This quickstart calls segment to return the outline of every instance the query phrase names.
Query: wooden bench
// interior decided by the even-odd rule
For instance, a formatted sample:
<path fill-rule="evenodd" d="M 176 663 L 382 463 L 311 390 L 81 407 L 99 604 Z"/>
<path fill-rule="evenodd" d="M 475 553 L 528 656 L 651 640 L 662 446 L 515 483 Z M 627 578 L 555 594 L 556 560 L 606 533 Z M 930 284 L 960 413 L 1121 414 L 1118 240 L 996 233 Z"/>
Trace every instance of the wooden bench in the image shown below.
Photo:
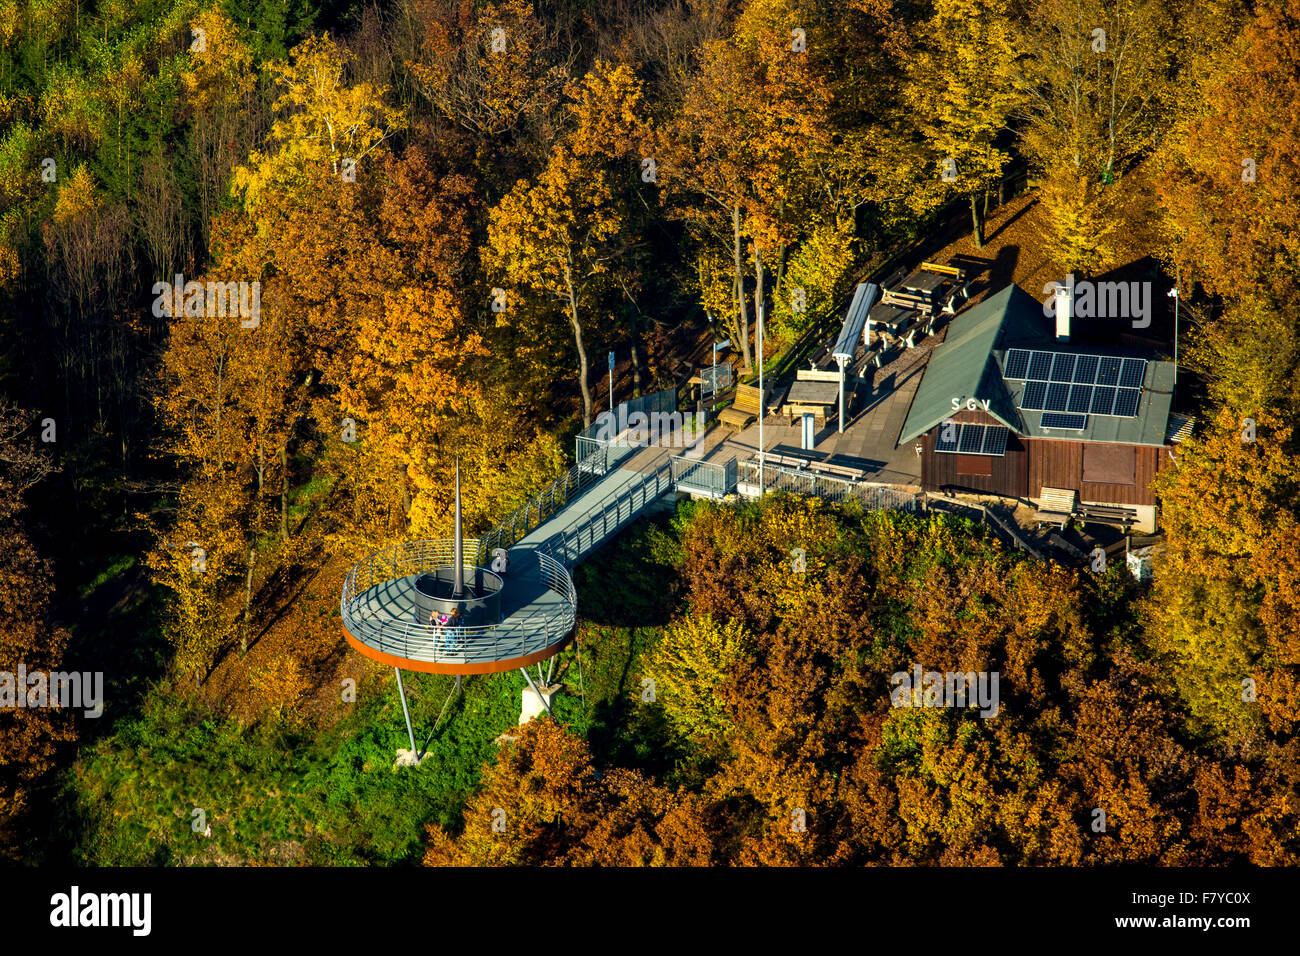
<path fill-rule="evenodd" d="M 1054 524 L 1058 524 L 1062 531 L 1068 522 L 1074 515 L 1077 494 L 1074 490 L 1051 488 L 1044 486 L 1040 498 L 1041 503 L 1035 514 L 1035 520 L 1041 525 L 1044 521 Z"/>
<path fill-rule="evenodd" d="M 781 414 L 787 417 L 792 425 L 796 418 L 800 418 L 805 414 L 812 414 L 818 427 L 824 426 L 828 416 L 827 407 L 819 405 L 785 404 L 781 409 Z"/>
<path fill-rule="evenodd" d="M 1076 507 L 1075 516 L 1086 523 L 1103 524 L 1120 528 L 1126 532 L 1137 522 L 1138 516 L 1135 510 L 1122 506 L 1084 504 Z"/>
<path fill-rule="evenodd" d="M 926 271 L 948 275 L 955 277 L 959 281 L 964 281 L 965 277 L 965 270 L 959 267 L 934 263 L 929 261 L 921 262 L 918 271 Z"/>
<path fill-rule="evenodd" d="M 812 470 L 852 480 L 861 480 L 866 477 L 866 473 L 863 469 L 823 462 L 811 462 L 808 467 Z"/>
<path fill-rule="evenodd" d="M 796 381 L 810 381 L 838 383 L 840 378 L 838 370 L 806 369 L 799 369 L 796 374 Z"/>
<path fill-rule="evenodd" d="M 718 420 L 725 425 L 742 430 L 757 420 L 760 410 L 760 400 L 759 389 L 755 386 L 738 384 L 733 404 L 719 413 Z M 768 389 L 765 396 L 770 400 L 773 393 Z"/>
<path fill-rule="evenodd" d="M 786 467 L 790 467 L 799 469 L 811 466 L 815 461 L 815 459 L 772 452 L 765 452 L 764 457 L 765 461 Z"/>
<path fill-rule="evenodd" d="M 898 266 L 878 283 L 882 291 L 888 290 L 894 288 L 906 278 L 908 274 L 908 270 L 902 266 Z"/>

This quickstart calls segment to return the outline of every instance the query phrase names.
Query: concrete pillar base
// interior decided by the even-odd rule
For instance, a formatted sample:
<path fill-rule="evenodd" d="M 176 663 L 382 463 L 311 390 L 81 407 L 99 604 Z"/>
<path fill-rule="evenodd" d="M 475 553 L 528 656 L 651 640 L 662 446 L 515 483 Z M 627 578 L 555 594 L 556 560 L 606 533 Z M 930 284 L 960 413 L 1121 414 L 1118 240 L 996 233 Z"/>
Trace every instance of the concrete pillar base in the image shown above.
<path fill-rule="evenodd" d="M 423 760 L 409 749 L 403 748 L 399 748 L 396 753 L 395 769 L 403 767 L 418 767 Z"/>
<path fill-rule="evenodd" d="M 524 686 L 522 693 L 521 715 L 517 724 L 521 725 L 546 712 L 547 707 L 551 706 L 554 698 L 562 688 L 561 684 L 549 685 L 539 685 L 540 697 L 530 686 Z"/>

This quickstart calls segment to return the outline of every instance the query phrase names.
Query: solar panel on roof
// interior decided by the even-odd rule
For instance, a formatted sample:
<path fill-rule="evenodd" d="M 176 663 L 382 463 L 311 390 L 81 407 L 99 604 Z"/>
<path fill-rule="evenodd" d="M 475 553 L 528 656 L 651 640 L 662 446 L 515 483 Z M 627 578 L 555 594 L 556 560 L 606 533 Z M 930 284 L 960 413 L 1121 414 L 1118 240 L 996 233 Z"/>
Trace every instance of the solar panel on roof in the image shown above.
<path fill-rule="evenodd" d="M 1006 427 L 969 423 L 959 424 L 951 422 L 952 428 L 943 427 L 951 423 L 943 423 L 936 438 L 935 451 L 944 453 L 1003 456 L 1009 439 L 1009 431 Z M 948 440 L 944 440 L 945 431 L 949 435 Z"/>
<path fill-rule="evenodd" d="M 1145 379 L 1146 361 L 1138 359 L 1124 359 L 1119 382 L 1121 387 L 1132 388 L 1141 388 Z"/>
<path fill-rule="evenodd" d="M 1086 426 L 1086 416 L 1079 414 L 1045 412 L 1042 416 L 1042 427 L 1047 428 L 1055 428 L 1080 430 Z"/>
<path fill-rule="evenodd" d="M 1052 363 L 1053 353 L 1048 352 L 1034 351 L 1031 356 L 1027 378 L 1031 380 L 1044 381 L 1049 380 Z"/>
<path fill-rule="evenodd" d="M 1114 403 L 1116 389 L 1112 387 L 1104 387 L 1098 386 L 1094 391 L 1090 412 L 1095 415 L 1111 415 Z"/>
<path fill-rule="evenodd" d="M 976 424 L 962 424 L 958 452 L 969 454 L 973 453 L 978 454 L 982 448 L 984 437 L 984 426 Z"/>
<path fill-rule="evenodd" d="M 1070 395 L 1067 407 L 1068 411 L 1076 413 L 1087 413 L 1090 409 L 1094 389 L 1092 385 L 1073 385 L 1070 390 Z"/>
<path fill-rule="evenodd" d="M 1013 349 L 1008 351 L 1006 355 L 1004 377 L 1012 379 L 1024 379 L 1028 368 L 1030 351 L 1021 349 Z"/>
<path fill-rule="evenodd" d="M 1066 411 L 1071 386 L 1063 383 L 1049 383 L 1043 407 L 1049 411 Z"/>
<path fill-rule="evenodd" d="M 945 422 L 940 425 L 935 444 L 935 452 L 957 452 L 957 439 L 960 429 L 955 423 Z"/>
<path fill-rule="evenodd" d="M 1033 410 L 1042 409 L 1047 388 L 1047 382 L 1026 382 L 1020 407 L 1027 410 Z"/>
<path fill-rule="evenodd" d="M 1132 417 L 1137 414 L 1147 366 L 1147 360 L 1040 350 L 1010 349 L 1005 356 L 1005 378 L 1025 380 L 1019 407 L 1026 410 L 1041 410 L 1051 413 L 1087 414 Z"/>
<path fill-rule="evenodd" d="M 1050 380 L 1054 382 L 1071 382 L 1075 366 L 1076 355 L 1068 353 L 1056 353 L 1053 362 Z"/>
<path fill-rule="evenodd" d="M 1122 361 L 1118 358 L 1102 357 L 1100 361 L 1096 383 L 1099 385 L 1114 386 L 1118 384 Z"/>
<path fill-rule="evenodd" d="M 983 445 L 983 454 L 1001 456 L 1005 454 L 1009 433 L 1007 428 L 995 426 L 986 426 Z"/>
<path fill-rule="evenodd" d="M 1140 390 L 1129 388 L 1118 389 L 1112 415 L 1130 417 L 1136 415 L 1139 403 Z"/>

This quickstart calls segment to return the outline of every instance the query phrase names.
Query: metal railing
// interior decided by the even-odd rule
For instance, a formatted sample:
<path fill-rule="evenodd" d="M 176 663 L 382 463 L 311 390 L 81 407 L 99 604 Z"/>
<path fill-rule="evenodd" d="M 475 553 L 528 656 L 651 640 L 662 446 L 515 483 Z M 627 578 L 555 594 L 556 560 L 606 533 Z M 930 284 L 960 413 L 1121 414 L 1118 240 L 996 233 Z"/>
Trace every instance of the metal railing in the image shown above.
<path fill-rule="evenodd" d="M 578 434 L 575 444 L 576 462 L 569 470 L 481 537 L 476 560 L 485 564 L 495 548 L 509 548 L 557 513 L 576 497 L 607 474 L 616 456 L 611 450 L 611 442 L 595 437 L 600 432 L 601 422 L 596 422 Z M 627 407 L 627 417 L 636 412 L 676 412 L 677 388 L 667 388 L 620 403 L 619 408 Z"/>
<path fill-rule="evenodd" d="M 702 368 L 697 374 L 701 381 L 701 400 L 709 400 L 715 398 L 721 392 L 731 387 L 733 383 L 733 368 L 728 362 L 720 365 L 713 365 Z"/>
<path fill-rule="evenodd" d="M 887 486 L 855 481 L 801 469 L 795 469 L 764 463 L 764 477 L 763 486 L 766 491 L 785 491 L 795 494 L 810 495 L 837 502 L 852 500 L 858 502 L 867 510 L 902 510 L 915 512 L 920 510 L 923 495 L 903 491 Z M 758 463 L 754 460 L 738 461 L 738 483 L 753 486 L 759 485 Z"/>
<path fill-rule="evenodd" d="M 992 528 L 996 534 L 1019 549 L 1026 551 L 1037 558 L 1045 560 L 1046 556 L 1021 536 L 1014 528 L 1005 522 L 989 508 L 981 504 L 963 501 L 949 496 L 927 491 L 924 496 L 928 507 L 937 507 L 941 510 L 952 510 L 965 509 L 979 513 L 983 524 Z"/>
<path fill-rule="evenodd" d="M 737 483 L 737 459 L 733 457 L 725 462 L 710 462 L 678 455 L 670 460 L 673 486 L 679 490 L 700 494 L 706 494 L 714 498 L 721 498 L 734 491 Z"/>
<path fill-rule="evenodd" d="M 609 537 L 615 534 L 637 517 L 644 508 L 673 487 L 670 469 L 665 465 L 644 475 L 619 491 L 603 499 L 590 509 L 587 517 L 572 529 L 563 529 L 547 541 L 544 547 L 552 554 L 562 555 L 565 565 L 571 568 L 587 554 Z"/>
<path fill-rule="evenodd" d="M 670 387 L 620 402 L 614 411 L 613 416 L 616 422 L 626 423 L 632 414 L 643 413 L 648 415 L 656 413 L 669 413 L 677 411 L 678 399 L 678 388 Z M 609 432 L 608 419 L 598 416 L 596 421 L 579 432 L 578 438 L 596 439 L 602 431 Z M 610 415 L 606 411 L 602 416 Z M 609 433 L 609 438 L 615 437 Z"/>
<path fill-rule="evenodd" d="M 608 469 L 609 449 L 609 442 L 579 434 L 575 440 L 575 461 L 590 470 L 603 474 Z"/>
<path fill-rule="evenodd" d="M 601 480 L 608 469 L 608 448 L 602 448 L 580 461 L 552 483 L 479 539 L 476 560 L 484 564 L 496 548 L 509 548 L 553 516 L 584 491 Z"/>
<path fill-rule="evenodd" d="M 453 664 L 473 664 L 515 659 L 547 649 L 565 639 L 576 623 L 576 592 L 566 567 L 548 553 L 534 552 L 537 568 L 529 567 L 527 556 L 511 565 L 511 577 L 535 572 L 546 590 L 559 599 L 546 608 L 509 615 L 500 624 L 448 627 L 415 622 L 413 608 L 410 620 L 402 620 L 362 599 L 371 588 L 452 564 L 454 543 L 449 540 L 406 542 L 375 553 L 357 563 L 346 576 L 339 609 L 345 627 L 354 638 L 383 653 L 412 660 Z"/>

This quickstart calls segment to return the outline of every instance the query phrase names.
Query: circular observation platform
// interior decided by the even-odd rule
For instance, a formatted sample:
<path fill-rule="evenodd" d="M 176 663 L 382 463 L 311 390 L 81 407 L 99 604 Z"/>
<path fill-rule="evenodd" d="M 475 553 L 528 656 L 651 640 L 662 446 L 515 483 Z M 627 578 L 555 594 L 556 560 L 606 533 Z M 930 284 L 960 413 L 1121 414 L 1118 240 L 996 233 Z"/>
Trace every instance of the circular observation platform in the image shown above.
<path fill-rule="evenodd" d="M 509 571 L 500 575 L 473 565 L 478 542 L 467 539 L 463 561 L 464 592 L 454 599 L 448 586 L 454 562 L 454 539 L 408 542 L 377 552 L 357 563 L 345 579 L 340 608 L 344 635 L 350 645 L 365 656 L 400 669 L 434 673 L 463 674 L 493 673 L 520 668 L 558 654 L 572 637 L 576 618 L 576 594 L 570 575 L 562 563 L 542 551 L 520 548 L 509 552 Z M 457 628 L 428 623 L 430 611 L 447 612 L 453 606 L 460 606 L 465 622 Z"/>

